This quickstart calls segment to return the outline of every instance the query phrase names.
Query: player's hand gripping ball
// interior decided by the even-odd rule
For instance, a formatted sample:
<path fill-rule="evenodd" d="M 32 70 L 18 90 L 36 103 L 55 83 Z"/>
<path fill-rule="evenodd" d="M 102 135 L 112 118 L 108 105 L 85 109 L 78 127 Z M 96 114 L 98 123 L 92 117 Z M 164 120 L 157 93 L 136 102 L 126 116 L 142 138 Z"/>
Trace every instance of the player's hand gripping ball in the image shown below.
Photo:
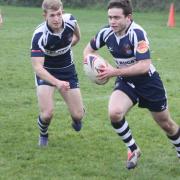
<path fill-rule="evenodd" d="M 98 73 L 100 72 L 99 68 L 102 67 L 107 67 L 108 65 L 108 63 L 101 57 L 97 56 L 93 54 L 88 54 L 84 60 L 84 70 L 87 77 L 93 82 L 99 85 L 102 85 L 107 83 L 109 79 L 107 79 L 99 80 L 97 77 Z"/>

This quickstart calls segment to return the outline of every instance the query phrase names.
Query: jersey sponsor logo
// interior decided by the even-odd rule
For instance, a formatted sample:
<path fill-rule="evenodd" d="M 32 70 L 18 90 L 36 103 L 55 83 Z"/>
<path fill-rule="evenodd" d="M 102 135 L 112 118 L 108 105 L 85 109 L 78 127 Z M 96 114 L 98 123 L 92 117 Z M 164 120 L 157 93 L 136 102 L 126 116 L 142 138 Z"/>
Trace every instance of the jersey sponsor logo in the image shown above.
<path fill-rule="evenodd" d="M 45 54 L 51 56 L 56 56 L 64 54 L 70 50 L 71 44 L 70 45 L 64 48 L 56 50 L 57 51 L 53 51 L 45 49 Z"/>
<path fill-rule="evenodd" d="M 148 51 L 149 47 L 146 41 L 142 40 L 143 41 L 139 41 L 138 44 L 137 48 L 137 52 L 141 54 L 146 53 Z"/>
<path fill-rule="evenodd" d="M 118 67 L 119 66 L 124 66 L 131 65 L 135 63 L 136 63 L 136 59 L 134 58 L 130 58 L 128 59 L 115 59 L 115 61 Z"/>

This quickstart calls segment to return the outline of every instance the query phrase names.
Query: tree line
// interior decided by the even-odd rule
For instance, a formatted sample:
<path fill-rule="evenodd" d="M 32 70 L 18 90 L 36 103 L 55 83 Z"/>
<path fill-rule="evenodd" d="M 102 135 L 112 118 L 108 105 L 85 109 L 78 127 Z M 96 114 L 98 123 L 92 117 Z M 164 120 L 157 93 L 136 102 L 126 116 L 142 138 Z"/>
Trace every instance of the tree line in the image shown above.
<path fill-rule="evenodd" d="M 140 0 L 132 0 L 133 6 L 135 10 L 139 10 L 143 11 L 150 10 L 167 10 L 172 2 L 176 5 L 175 6 L 176 11 L 180 11 L 180 0 Z M 86 7 L 90 8 L 94 7 L 99 8 L 105 8 L 109 0 L 62 0 L 63 3 L 65 7 L 79 7 L 83 8 Z M 43 0 L 0 0 L 0 4 L 3 5 L 8 5 L 25 6 L 29 6 L 40 7 Z"/>

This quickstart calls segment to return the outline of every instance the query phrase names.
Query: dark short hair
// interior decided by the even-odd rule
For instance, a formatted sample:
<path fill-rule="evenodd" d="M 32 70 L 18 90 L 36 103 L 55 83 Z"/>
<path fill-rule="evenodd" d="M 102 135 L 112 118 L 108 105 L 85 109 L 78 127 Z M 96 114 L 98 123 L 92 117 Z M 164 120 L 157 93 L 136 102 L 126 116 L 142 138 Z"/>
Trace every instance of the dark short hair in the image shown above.
<path fill-rule="evenodd" d="M 130 14 L 132 14 L 133 9 L 132 6 L 131 0 L 110 0 L 107 7 L 108 10 L 112 8 L 119 8 L 123 9 L 124 15 L 126 16 Z"/>

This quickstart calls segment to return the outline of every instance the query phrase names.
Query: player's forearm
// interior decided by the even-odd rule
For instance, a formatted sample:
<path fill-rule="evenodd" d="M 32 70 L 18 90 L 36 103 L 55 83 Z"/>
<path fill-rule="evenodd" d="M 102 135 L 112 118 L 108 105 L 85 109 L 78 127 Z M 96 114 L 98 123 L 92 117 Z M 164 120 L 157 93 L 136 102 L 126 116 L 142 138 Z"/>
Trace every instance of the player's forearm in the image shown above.
<path fill-rule="evenodd" d="M 73 34 L 73 36 L 71 46 L 75 46 L 80 40 L 81 36 L 80 29 L 77 23 Z"/>
<path fill-rule="evenodd" d="M 87 45 L 84 50 L 83 53 L 84 60 L 88 54 L 94 54 L 98 56 L 97 50 L 96 52 L 95 50 L 91 48 L 90 44 L 87 44 Z"/>
<path fill-rule="evenodd" d="M 55 86 L 56 86 L 58 82 L 57 83 L 58 80 L 50 74 L 47 70 L 40 66 L 39 67 L 35 66 L 37 67 L 34 67 L 35 72 L 37 76 L 38 76 L 42 79 L 50 83 Z"/>
<path fill-rule="evenodd" d="M 151 61 L 150 59 L 148 60 L 142 60 L 135 64 L 127 67 L 120 68 L 115 70 L 115 74 L 118 76 L 134 76 L 148 73 L 148 72 L 150 68 Z"/>
<path fill-rule="evenodd" d="M 74 34 L 72 41 L 71 46 L 75 46 L 80 40 L 80 37 L 78 37 L 75 35 Z"/>

